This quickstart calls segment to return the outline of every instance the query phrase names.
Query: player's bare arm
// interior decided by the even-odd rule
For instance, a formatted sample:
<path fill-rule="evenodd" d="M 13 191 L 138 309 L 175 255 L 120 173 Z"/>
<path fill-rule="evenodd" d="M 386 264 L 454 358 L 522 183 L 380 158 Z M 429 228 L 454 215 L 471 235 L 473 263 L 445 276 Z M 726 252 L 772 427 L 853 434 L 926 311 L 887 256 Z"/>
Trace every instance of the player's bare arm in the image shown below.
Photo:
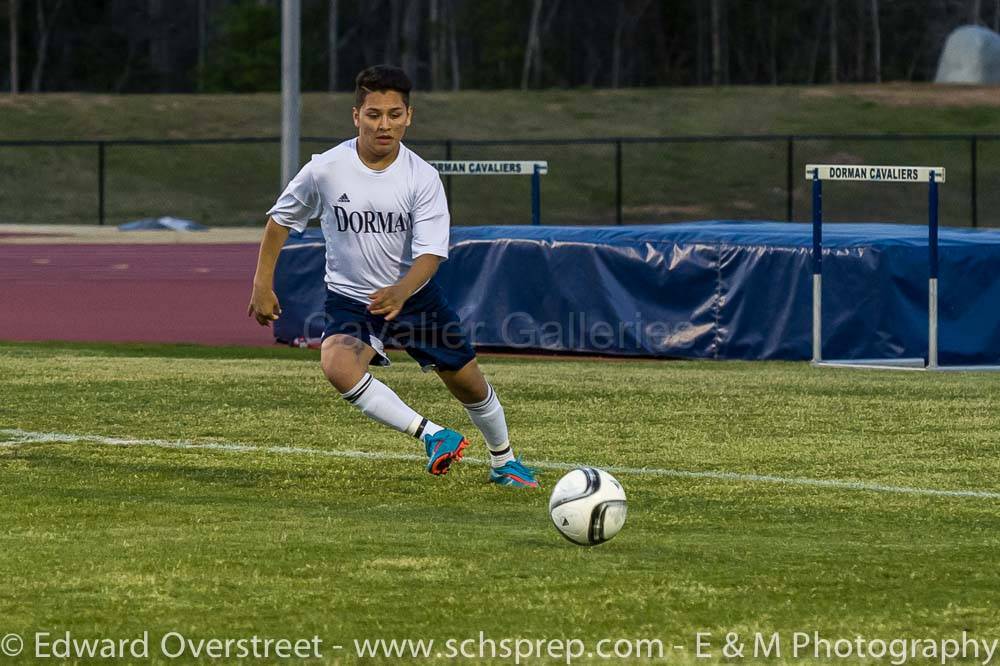
<path fill-rule="evenodd" d="M 398 315 L 406 301 L 423 285 L 434 276 L 443 258 L 430 254 L 425 254 L 416 258 L 407 273 L 395 284 L 372 293 L 369 297 L 371 301 L 369 311 L 373 314 L 384 316 L 386 320 L 391 321 Z"/>
<path fill-rule="evenodd" d="M 274 271 L 278 255 L 289 234 L 289 229 L 269 218 L 261 242 L 250 302 L 248 306 L 248 316 L 253 316 L 261 326 L 268 326 L 270 322 L 278 319 L 281 313 L 281 309 L 276 295 L 273 290 Z"/>

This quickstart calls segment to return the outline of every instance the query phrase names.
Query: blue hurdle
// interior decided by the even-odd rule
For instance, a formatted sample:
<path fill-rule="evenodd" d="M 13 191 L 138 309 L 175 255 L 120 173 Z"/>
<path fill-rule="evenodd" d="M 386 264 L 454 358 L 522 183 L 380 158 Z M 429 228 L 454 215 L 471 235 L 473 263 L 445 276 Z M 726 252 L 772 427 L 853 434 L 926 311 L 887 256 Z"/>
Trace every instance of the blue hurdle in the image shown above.
<path fill-rule="evenodd" d="M 938 364 L 938 185 L 945 182 L 945 167 L 877 166 L 825 164 L 806 164 L 806 179 L 812 180 L 812 212 L 813 234 L 812 258 L 813 280 L 813 352 L 812 365 L 822 367 L 847 368 L 863 368 L 884 370 L 985 371 L 1000 372 L 1000 365 L 943 366 Z M 927 183 L 927 262 L 928 284 L 927 323 L 927 361 L 921 358 L 827 360 L 823 358 L 823 180 L 843 180 L 900 183 Z"/>
<path fill-rule="evenodd" d="M 937 371 L 954 370 L 1000 371 L 1000 365 L 963 366 L 941 366 L 938 362 L 938 269 L 939 185 L 947 181 L 944 167 L 883 166 L 855 165 L 824 165 L 808 164 L 805 171 L 806 178 L 812 181 L 812 218 L 813 232 L 812 255 L 813 286 L 812 365 L 826 367 Z M 822 358 L 822 182 L 827 181 L 857 181 L 928 183 L 928 347 L 926 359 L 922 358 L 827 360 Z"/>

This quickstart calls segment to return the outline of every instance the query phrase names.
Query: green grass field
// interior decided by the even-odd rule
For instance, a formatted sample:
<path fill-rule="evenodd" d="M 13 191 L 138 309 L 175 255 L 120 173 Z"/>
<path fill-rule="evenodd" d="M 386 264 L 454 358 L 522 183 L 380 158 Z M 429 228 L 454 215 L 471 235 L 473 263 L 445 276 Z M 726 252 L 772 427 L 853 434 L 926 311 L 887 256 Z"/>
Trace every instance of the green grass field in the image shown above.
<path fill-rule="evenodd" d="M 629 521 L 617 539 L 595 548 L 575 547 L 558 536 L 546 517 L 547 494 L 487 486 L 482 439 L 437 381 L 404 358 L 378 375 L 419 411 L 470 432 L 472 457 L 441 479 L 424 473 L 415 441 L 366 421 L 324 384 L 315 352 L 298 350 L 0 343 L 0 635 L 20 633 L 30 651 L 35 631 L 81 638 L 151 636 L 150 661 L 164 664 L 158 638 L 173 630 L 190 639 L 250 637 L 321 638 L 324 662 L 355 663 L 355 639 L 436 639 L 435 653 L 450 639 L 581 639 L 590 652 L 601 638 L 661 640 L 669 663 L 719 661 L 725 633 L 820 632 L 825 638 L 958 638 L 964 629 L 977 639 L 1000 638 L 998 547 L 1000 543 L 1000 376 L 826 371 L 800 363 L 606 361 L 484 357 L 482 363 L 504 402 L 515 445 L 528 461 L 542 465 L 542 484 L 550 488 L 562 473 L 556 463 L 583 463 L 615 469 L 629 496 Z M 713 660 L 695 659 L 696 632 L 712 632 Z"/>
<path fill-rule="evenodd" d="M 542 139 L 759 134 L 1000 133 L 1000 101 L 993 87 L 947 87 L 922 84 L 590 90 L 415 92 L 415 114 L 408 141 Z M 194 146 L 115 146 L 106 151 L 106 212 L 109 225 L 155 215 L 185 216 L 212 225 L 258 225 L 279 191 L 279 150 L 277 144 Z M 628 224 L 700 219 L 786 219 L 785 143 L 626 144 L 622 155 L 623 219 Z M 279 136 L 280 95 L 105 95 L 49 94 L 0 97 L 0 139 L 157 139 Z M 97 220 L 97 148 L 90 146 L 0 148 L 0 222 L 88 224 Z M 548 224 L 615 224 L 614 144 L 562 146 L 455 146 L 454 159 L 547 159 L 552 167 L 543 181 L 543 220 Z M 868 142 L 815 140 L 798 143 L 794 160 L 795 220 L 809 220 L 809 192 L 803 177 L 806 162 L 945 165 L 949 184 L 941 190 L 942 223 L 964 227 L 970 220 L 970 148 L 966 139 L 951 141 Z M 455 224 L 522 224 L 531 221 L 528 178 L 454 178 L 450 206 Z M 875 188 L 843 183 L 827 204 L 827 220 L 925 222 L 925 196 L 912 188 Z M 353 136 L 350 93 L 303 95 L 302 136 L 342 138 Z M 1000 140 L 982 141 L 978 147 L 980 225 L 1000 227 L 1000 191 L 987 185 L 1000 177 Z M 426 159 L 444 159 L 444 145 L 413 145 Z M 331 147 L 325 142 L 302 142 L 301 159 Z"/>

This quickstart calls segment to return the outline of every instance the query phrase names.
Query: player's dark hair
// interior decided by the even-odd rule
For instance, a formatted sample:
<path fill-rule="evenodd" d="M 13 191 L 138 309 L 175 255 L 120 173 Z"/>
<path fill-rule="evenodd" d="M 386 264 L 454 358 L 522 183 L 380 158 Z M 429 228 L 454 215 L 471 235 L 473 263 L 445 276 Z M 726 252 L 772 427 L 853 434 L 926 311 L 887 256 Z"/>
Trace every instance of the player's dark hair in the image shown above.
<path fill-rule="evenodd" d="M 412 83 L 403 69 L 388 65 L 376 65 L 361 71 L 356 78 L 355 96 L 357 108 L 361 108 L 368 93 L 375 92 L 396 91 L 401 93 L 405 106 L 409 107 L 409 94 L 412 89 Z"/>

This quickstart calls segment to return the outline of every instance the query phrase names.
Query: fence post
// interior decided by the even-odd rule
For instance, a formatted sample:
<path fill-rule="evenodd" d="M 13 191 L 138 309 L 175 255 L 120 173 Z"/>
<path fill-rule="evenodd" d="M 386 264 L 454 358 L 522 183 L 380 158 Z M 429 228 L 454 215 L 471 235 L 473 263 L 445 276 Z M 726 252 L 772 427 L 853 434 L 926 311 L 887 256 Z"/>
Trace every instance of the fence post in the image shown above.
<path fill-rule="evenodd" d="M 794 181 L 793 177 L 794 159 L 794 136 L 788 136 L 786 146 L 786 218 L 788 222 L 794 221 L 793 194 Z"/>
<path fill-rule="evenodd" d="M 105 163 L 106 143 L 103 141 L 98 141 L 98 225 L 105 225 Z"/>
<path fill-rule="evenodd" d="M 977 151 L 978 135 L 972 135 L 970 138 L 970 167 L 971 186 L 970 190 L 971 220 L 971 226 L 975 229 L 978 225 L 978 208 L 977 185 Z"/>
<path fill-rule="evenodd" d="M 622 155 L 623 143 L 620 137 L 615 142 L 615 170 L 616 188 L 615 192 L 616 218 L 617 225 L 623 225 L 622 186 Z"/>

